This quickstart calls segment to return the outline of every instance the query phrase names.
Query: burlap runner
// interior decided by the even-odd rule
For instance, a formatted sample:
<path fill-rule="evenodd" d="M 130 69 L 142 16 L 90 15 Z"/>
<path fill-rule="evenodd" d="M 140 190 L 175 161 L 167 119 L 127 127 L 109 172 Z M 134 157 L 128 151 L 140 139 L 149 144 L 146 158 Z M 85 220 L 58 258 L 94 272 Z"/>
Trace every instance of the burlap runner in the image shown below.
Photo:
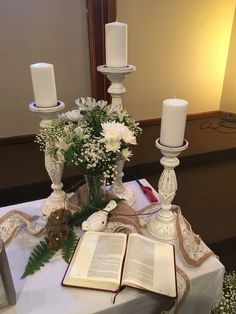
<path fill-rule="evenodd" d="M 103 230 L 104 232 L 108 231 L 113 232 L 126 232 L 124 233 L 135 232 L 142 233 L 141 230 L 142 226 L 141 226 L 139 218 L 137 215 L 136 211 L 125 202 L 124 201 L 120 201 L 115 209 L 109 214 L 108 221 L 106 228 Z M 86 200 L 86 194 L 87 192 L 85 186 L 81 186 L 77 191 L 68 198 L 66 206 L 68 210 L 77 211 L 81 211 L 84 204 Z M 106 191 L 106 199 L 111 199 L 117 197 L 113 193 Z"/>

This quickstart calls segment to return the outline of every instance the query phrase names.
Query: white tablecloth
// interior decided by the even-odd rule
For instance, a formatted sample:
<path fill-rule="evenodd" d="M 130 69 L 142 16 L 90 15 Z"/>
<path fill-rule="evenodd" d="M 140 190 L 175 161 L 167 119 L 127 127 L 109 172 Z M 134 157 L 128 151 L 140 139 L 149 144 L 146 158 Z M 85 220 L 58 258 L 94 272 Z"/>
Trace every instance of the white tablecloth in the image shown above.
<path fill-rule="evenodd" d="M 67 267 L 67 265 L 58 254 L 43 268 L 35 274 L 24 279 L 20 279 L 29 256 L 34 246 L 38 243 L 39 239 L 22 230 L 6 249 L 17 295 L 17 305 L 0 309 L 0 313 L 5 314 L 70 314 L 77 313 L 81 314 L 94 313 L 120 313 L 124 314 L 129 313 L 145 314 L 152 313 L 156 313 L 160 300 L 151 294 L 139 291 L 131 288 L 127 288 L 118 295 L 114 306 L 112 303 L 113 294 L 108 292 L 95 291 L 83 289 L 70 288 L 61 286 L 61 281 Z M 190 280 L 190 292 L 179 313 L 184 314 L 205 314 L 210 313 L 211 307 L 221 296 L 224 271 L 224 267 L 215 256 L 209 257 L 200 267 L 196 268 L 190 267 L 183 263 L 176 247 L 176 260 L 177 264 L 188 276 Z M 21 210 L 31 215 L 41 214 L 41 207 L 43 200 L 36 201 L 0 208 L 0 217 L 13 209 Z M 140 189 L 137 183 L 132 181 L 127 183 L 135 192 L 138 198 L 136 204 L 132 207 L 139 209 L 150 204 Z M 142 180 L 144 184 L 148 184 L 146 180 Z"/>

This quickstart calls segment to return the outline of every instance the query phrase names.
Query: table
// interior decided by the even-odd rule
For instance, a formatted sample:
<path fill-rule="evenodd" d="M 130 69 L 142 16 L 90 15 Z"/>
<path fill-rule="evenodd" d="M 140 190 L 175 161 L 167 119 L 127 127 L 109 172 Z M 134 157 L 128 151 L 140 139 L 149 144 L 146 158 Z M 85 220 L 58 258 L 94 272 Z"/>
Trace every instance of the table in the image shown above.
<path fill-rule="evenodd" d="M 0 309 L 2 314 L 50 314 L 54 313 L 61 314 L 73 314 L 78 313 L 82 314 L 97 313 L 101 314 L 120 313 L 124 314 L 133 312 L 139 314 L 158 313 L 166 307 L 170 305 L 169 299 L 158 295 L 145 292 L 130 288 L 127 288 L 118 295 L 114 306 L 112 303 L 113 294 L 109 292 L 96 291 L 74 288 L 62 287 L 60 283 L 68 265 L 61 258 L 59 254 L 54 257 L 46 266 L 32 276 L 30 276 L 22 280 L 19 278 L 22 274 L 30 253 L 34 246 L 38 243 L 39 239 L 22 231 L 17 236 L 6 249 L 12 273 L 17 295 L 17 305 Z M 191 284 L 190 293 L 178 313 L 195 314 L 205 314 L 210 313 L 211 306 L 221 297 L 224 271 L 224 267 L 215 256 L 210 256 L 199 268 L 191 268 L 183 263 L 176 248 L 176 259 L 177 265 L 188 275 Z M 12 206 L 2 207 L 0 210 L 0 217 L 12 209 L 17 209 L 25 212 L 31 215 L 41 214 L 41 206 L 44 200 L 38 200 Z M 137 196 L 137 202 L 133 207 L 138 210 L 149 204 L 149 202 L 141 191 L 139 186 L 134 180 L 125 184 L 133 189 Z M 148 185 L 147 181 L 143 179 L 142 183 Z"/>

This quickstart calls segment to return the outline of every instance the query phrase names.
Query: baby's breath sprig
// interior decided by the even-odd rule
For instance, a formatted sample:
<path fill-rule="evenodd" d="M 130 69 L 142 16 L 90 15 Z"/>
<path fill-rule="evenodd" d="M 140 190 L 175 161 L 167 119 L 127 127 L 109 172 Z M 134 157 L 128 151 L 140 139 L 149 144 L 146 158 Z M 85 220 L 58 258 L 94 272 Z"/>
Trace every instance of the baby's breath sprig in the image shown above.
<path fill-rule="evenodd" d="M 236 312 L 236 272 L 232 271 L 225 274 L 224 278 L 223 287 L 223 295 L 221 299 L 218 303 L 213 306 L 211 314 L 235 314 Z"/>

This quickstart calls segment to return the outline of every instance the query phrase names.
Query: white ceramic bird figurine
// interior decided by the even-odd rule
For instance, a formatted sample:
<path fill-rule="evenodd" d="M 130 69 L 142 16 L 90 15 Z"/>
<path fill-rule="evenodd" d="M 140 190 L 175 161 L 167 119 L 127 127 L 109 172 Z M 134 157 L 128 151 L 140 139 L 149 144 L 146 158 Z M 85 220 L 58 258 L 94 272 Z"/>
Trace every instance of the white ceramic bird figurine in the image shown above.
<path fill-rule="evenodd" d="M 102 231 L 106 226 L 108 217 L 108 213 L 116 207 L 117 207 L 117 203 L 113 200 L 111 200 L 103 210 L 100 210 L 94 213 L 90 216 L 89 216 L 87 220 L 82 223 L 82 230 L 87 231 Z"/>

